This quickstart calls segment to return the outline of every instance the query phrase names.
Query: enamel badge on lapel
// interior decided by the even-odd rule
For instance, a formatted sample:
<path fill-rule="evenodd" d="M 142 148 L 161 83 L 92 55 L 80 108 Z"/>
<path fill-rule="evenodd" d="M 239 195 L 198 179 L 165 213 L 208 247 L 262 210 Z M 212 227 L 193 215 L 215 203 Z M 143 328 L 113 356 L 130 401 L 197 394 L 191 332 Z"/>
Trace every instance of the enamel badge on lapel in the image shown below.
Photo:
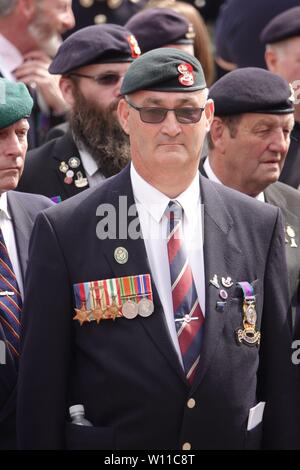
<path fill-rule="evenodd" d="M 73 286 L 76 306 L 74 320 L 78 320 L 81 326 L 85 323 L 95 321 L 99 324 L 101 320 L 115 320 L 121 316 L 129 320 L 134 319 L 138 314 L 142 317 L 148 317 L 153 313 L 154 309 L 151 281 L 149 273 L 143 275 L 129 276 L 104 280 L 80 283 Z"/>
<path fill-rule="evenodd" d="M 256 297 L 254 294 L 253 288 L 250 283 L 246 282 L 239 282 L 238 284 L 241 288 L 243 292 L 244 296 L 243 303 L 243 329 L 239 328 L 236 332 L 237 341 L 239 345 L 244 344 L 250 346 L 259 346 L 261 337 L 261 333 L 256 330 L 257 315 L 256 310 Z"/>
<path fill-rule="evenodd" d="M 219 289 L 220 287 L 218 279 L 217 274 L 214 274 L 212 279 L 209 280 L 210 284 Z"/>
<path fill-rule="evenodd" d="M 128 256 L 128 251 L 123 247 L 119 247 L 115 249 L 114 253 L 114 257 L 116 261 L 120 264 L 124 264 L 127 263 L 129 255 Z"/>
<path fill-rule="evenodd" d="M 70 157 L 67 164 L 64 160 L 61 162 L 59 166 L 59 171 L 65 175 L 64 179 L 64 183 L 68 185 L 74 184 L 78 188 L 83 188 L 87 186 L 88 186 L 88 181 L 86 177 L 84 177 L 82 172 L 80 171 L 75 172 L 75 169 L 76 170 L 80 167 L 81 163 L 80 159 L 77 157 Z"/>
<path fill-rule="evenodd" d="M 296 233 L 294 229 L 291 225 L 286 225 L 285 228 L 285 243 L 289 245 L 292 248 L 297 248 L 298 246 L 295 239 L 296 235 Z"/>

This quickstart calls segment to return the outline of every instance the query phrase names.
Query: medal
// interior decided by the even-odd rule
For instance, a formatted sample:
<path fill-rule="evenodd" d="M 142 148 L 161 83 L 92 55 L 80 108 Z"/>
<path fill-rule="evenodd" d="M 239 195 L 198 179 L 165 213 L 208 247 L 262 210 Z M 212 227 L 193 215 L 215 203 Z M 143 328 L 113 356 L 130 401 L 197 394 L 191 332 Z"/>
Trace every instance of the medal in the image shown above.
<path fill-rule="evenodd" d="M 78 188 L 82 188 L 88 186 L 88 182 L 87 178 L 83 177 L 83 173 L 78 171 L 76 174 L 75 185 Z"/>
<path fill-rule="evenodd" d="M 132 319 L 136 317 L 137 316 L 139 312 L 138 305 L 134 302 L 130 300 L 129 300 L 125 302 L 122 307 L 122 313 L 124 317 L 128 319 Z"/>
<path fill-rule="evenodd" d="M 261 337 L 261 333 L 256 330 L 257 315 L 256 310 L 256 297 L 254 294 L 253 288 L 251 284 L 247 282 L 238 282 L 243 291 L 244 296 L 243 307 L 243 325 L 244 329 L 239 328 L 236 332 L 236 336 L 238 344 L 241 345 L 242 343 L 248 346 L 259 346 Z"/>
<path fill-rule="evenodd" d="M 69 166 L 66 164 L 67 163 L 63 161 L 63 163 L 62 161 L 59 167 L 59 170 L 63 173 L 65 173 L 69 170 Z"/>
<path fill-rule="evenodd" d="M 154 305 L 152 301 L 147 298 L 142 298 L 138 304 L 138 314 L 143 317 L 147 317 L 151 315 L 153 313 L 154 309 Z"/>
<path fill-rule="evenodd" d="M 71 157 L 68 161 L 68 163 L 69 167 L 73 169 L 77 169 L 80 165 L 81 163 L 79 158 L 77 157 Z"/>

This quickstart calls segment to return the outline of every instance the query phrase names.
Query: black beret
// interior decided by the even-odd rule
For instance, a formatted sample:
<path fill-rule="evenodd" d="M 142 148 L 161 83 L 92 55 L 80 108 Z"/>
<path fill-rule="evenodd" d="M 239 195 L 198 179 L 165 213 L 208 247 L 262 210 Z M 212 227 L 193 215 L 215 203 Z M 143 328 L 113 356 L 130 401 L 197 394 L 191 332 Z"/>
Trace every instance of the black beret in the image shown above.
<path fill-rule="evenodd" d="M 65 74 L 84 66 L 96 63 L 130 62 L 140 55 L 140 50 L 136 41 L 132 33 L 122 26 L 113 24 L 106 24 L 104 25 L 95 25 L 83 28 L 70 36 L 64 41 L 60 47 L 49 68 L 49 72 L 53 74 Z"/>
<path fill-rule="evenodd" d="M 29 93 L 27 88 L 24 84 L 20 82 L 16 83 L 0 77 L 0 129 L 5 128 L 13 124 L 21 119 L 29 117 L 31 113 L 33 105 L 33 101 Z"/>
<path fill-rule="evenodd" d="M 276 16 L 266 25 L 261 34 L 260 37 L 261 42 L 265 44 L 270 44 L 284 40 L 296 36 L 300 36 L 300 6 L 298 7 L 291 8 Z"/>
<path fill-rule="evenodd" d="M 125 26 L 135 35 L 141 49 L 142 53 L 164 46 L 174 44 L 193 44 L 195 35 L 192 24 L 182 15 L 168 8 L 151 8 L 139 12 L 131 17 Z"/>
<path fill-rule="evenodd" d="M 206 85 L 204 74 L 200 62 L 193 56 L 181 50 L 173 48 L 158 48 L 143 54 L 131 64 L 124 77 L 121 89 L 121 95 L 129 94 L 140 90 L 144 90 L 176 92 L 190 92 L 205 89 Z"/>
<path fill-rule="evenodd" d="M 228 73 L 216 82 L 211 88 L 208 96 L 214 100 L 216 116 L 223 116 L 236 115 L 244 113 L 284 114 L 294 112 L 292 90 L 286 81 L 277 75 L 264 69 L 252 67 L 247 68 L 240 68 Z"/>

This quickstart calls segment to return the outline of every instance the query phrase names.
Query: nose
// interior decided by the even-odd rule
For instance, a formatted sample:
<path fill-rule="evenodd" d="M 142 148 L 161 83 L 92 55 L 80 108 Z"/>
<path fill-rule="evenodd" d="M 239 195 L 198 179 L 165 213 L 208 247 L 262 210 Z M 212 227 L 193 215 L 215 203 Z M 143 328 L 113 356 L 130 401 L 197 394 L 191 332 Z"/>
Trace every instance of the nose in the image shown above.
<path fill-rule="evenodd" d="M 62 32 L 64 32 L 74 27 L 76 22 L 75 19 L 71 5 L 63 15 L 62 14 L 61 20 Z"/>
<path fill-rule="evenodd" d="M 120 75 L 120 77 L 117 83 L 114 88 L 114 92 L 113 92 L 115 97 L 117 98 L 121 96 L 120 90 L 121 90 L 122 83 L 124 78 L 124 75 Z"/>
<path fill-rule="evenodd" d="M 178 123 L 176 116 L 174 112 L 175 111 L 168 111 L 166 116 L 162 124 L 162 131 L 163 133 L 168 135 L 174 137 L 180 134 L 181 132 L 181 128 L 180 123 Z"/>
<path fill-rule="evenodd" d="M 9 137 L 6 142 L 6 152 L 7 156 L 14 158 L 16 158 L 22 155 L 22 147 L 18 137 L 16 133 L 12 133 Z"/>
<path fill-rule="evenodd" d="M 278 130 L 275 134 L 272 141 L 269 146 L 270 151 L 282 154 L 286 153 L 288 150 L 290 142 L 290 135 L 283 132 L 283 130 Z"/>

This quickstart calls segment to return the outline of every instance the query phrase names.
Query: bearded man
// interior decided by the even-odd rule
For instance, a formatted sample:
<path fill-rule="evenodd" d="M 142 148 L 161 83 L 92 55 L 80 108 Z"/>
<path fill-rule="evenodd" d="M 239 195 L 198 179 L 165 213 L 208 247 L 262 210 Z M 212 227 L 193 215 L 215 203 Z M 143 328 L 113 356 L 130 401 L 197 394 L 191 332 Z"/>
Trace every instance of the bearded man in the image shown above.
<path fill-rule="evenodd" d="M 41 194 L 51 198 L 56 202 L 66 199 L 89 187 L 93 187 L 106 178 L 118 173 L 127 164 L 129 157 L 129 149 L 128 138 L 119 125 L 116 113 L 117 106 L 121 96 L 120 89 L 123 77 L 131 62 L 140 52 L 134 36 L 122 26 L 106 24 L 87 27 L 73 34 L 62 44 L 49 69 L 50 73 L 62 75 L 60 79 L 60 88 L 64 98 L 70 107 L 69 119 L 70 129 L 65 135 L 52 140 L 38 149 L 29 152 L 23 176 L 18 187 L 19 191 Z"/>

